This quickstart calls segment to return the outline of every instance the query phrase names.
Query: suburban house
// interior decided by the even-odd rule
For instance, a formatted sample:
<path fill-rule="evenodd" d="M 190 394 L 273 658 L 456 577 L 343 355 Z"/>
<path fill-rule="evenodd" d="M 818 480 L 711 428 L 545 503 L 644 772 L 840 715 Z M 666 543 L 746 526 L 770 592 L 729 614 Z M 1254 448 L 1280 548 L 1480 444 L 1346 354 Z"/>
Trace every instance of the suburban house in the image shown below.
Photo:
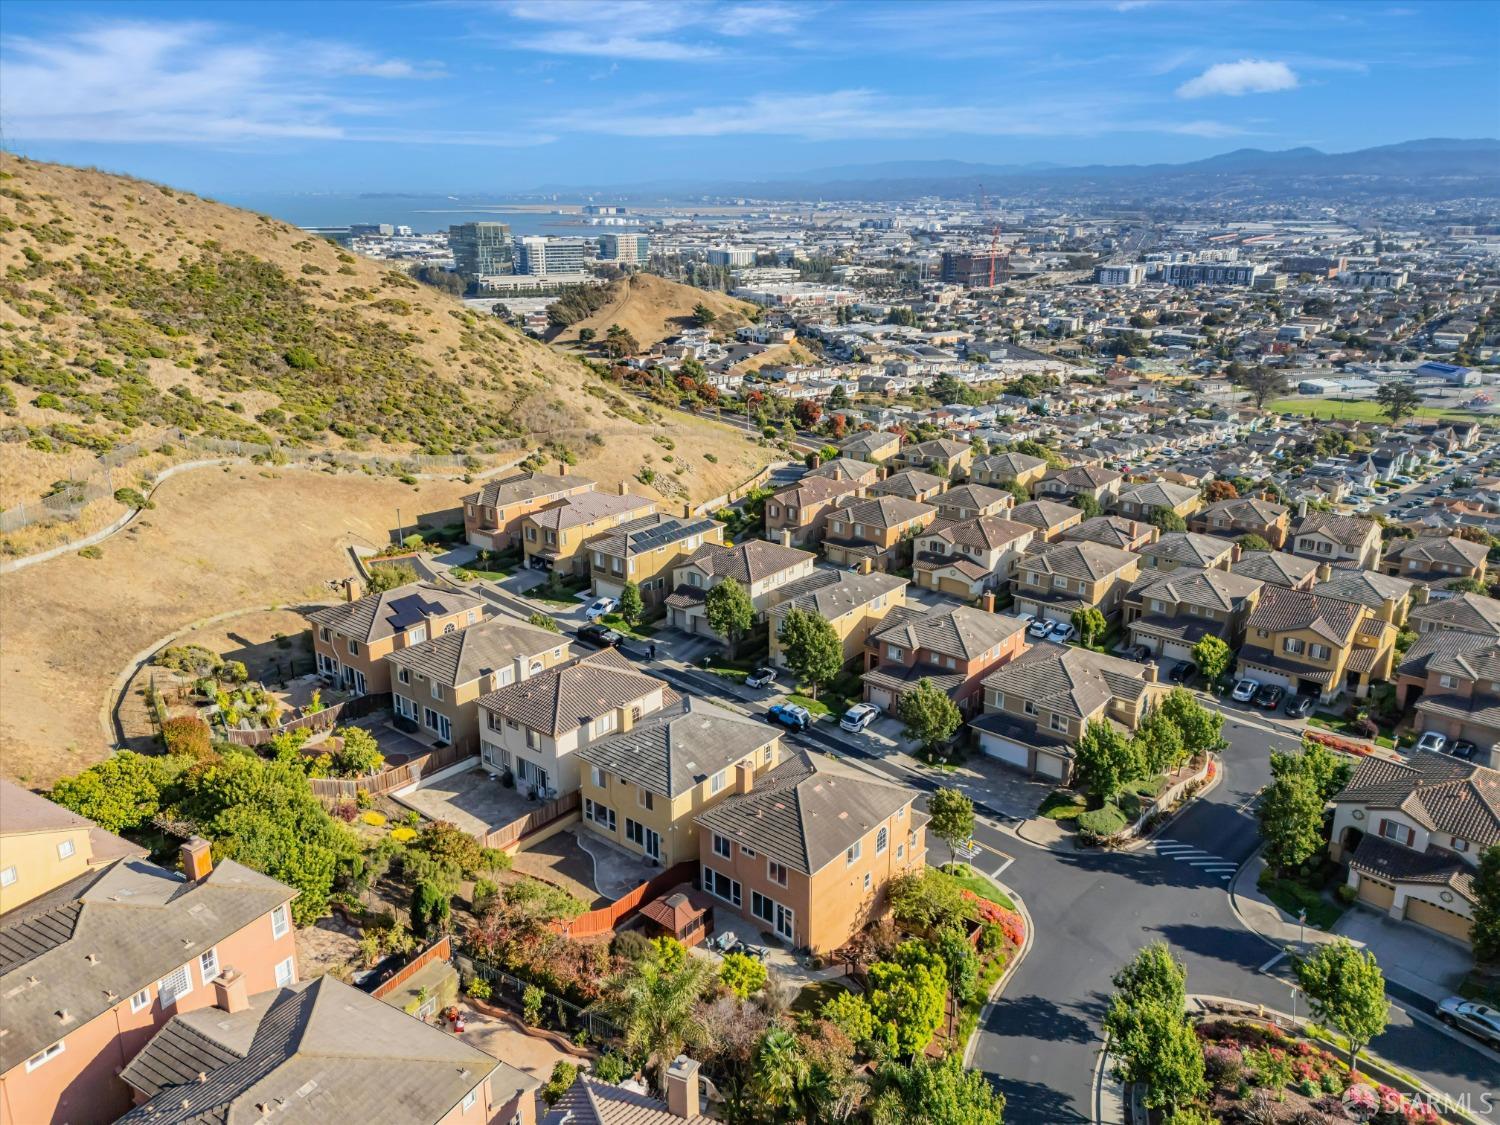
<path fill-rule="evenodd" d="M 623 483 L 618 494 L 583 492 L 526 515 L 521 520 L 521 538 L 526 568 L 549 570 L 568 575 L 587 571 L 587 557 L 581 548 L 584 541 L 627 522 L 655 513 L 658 501 L 625 493 Z"/>
<path fill-rule="evenodd" d="M 902 439 L 899 434 L 886 431 L 864 431 L 848 437 L 837 446 L 841 455 L 867 462 L 879 463 L 896 455 L 901 449 Z"/>
<path fill-rule="evenodd" d="M 738 912 L 751 926 L 774 933 L 791 946 L 823 954 L 841 947 L 868 921 L 884 912 L 887 887 L 892 878 L 925 865 L 927 816 L 913 808 L 916 791 L 877 780 L 833 758 L 799 750 L 770 772 L 754 779 L 750 790 L 733 794 L 698 816 L 702 887 L 722 905 L 715 909 Z M 718 928 L 728 929 L 734 923 L 719 917 Z"/>
<path fill-rule="evenodd" d="M 1249 534 L 1257 535 L 1266 540 L 1272 548 L 1279 550 L 1286 544 L 1290 525 L 1290 509 L 1285 505 L 1253 497 L 1245 497 L 1216 502 L 1192 514 L 1187 521 L 1189 531 L 1233 538 Z"/>
<path fill-rule="evenodd" d="M 822 570 L 784 589 L 783 598 L 769 610 L 769 661 L 777 667 L 785 667 L 785 656 L 778 633 L 781 621 L 792 608 L 815 614 L 829 623 L 840 638 L 846 664 L 862 656 L 870 630 L 878 625 L 891 610 L 906 605 L 907 579 L 884 573 L 857 574 L 846 571 Z"/>
<path fill-rule="evenodd" d="M 1095 543 L 1065 541 L 1042 546 L 1019 561 L 1013 589 L 1015 612 L 1028 612 L 1046 620 L 1068 622 L 1076 609 L 1096 607 L 1108 618 L 1113 616 L 1126 589 L 1140 574 L 1140 558 L 1133 553 Z"/>
<path fill-rule="evenodd" d="M 865 494 L 870 497 L 890 496 L 915 501 L 936 503 L 936 498 L 948 488 L 950 482 L 945 478 L 915 469 L 893 472 L 883 480 L 869 487 Z"/>
<path fill-rule="evenodd" d="M 31 887 L 53 882 L 52 888 L 0 915 L 0 985 L 5 1033 L 0 1039 L 0 1100 L 7 1123 L 112 1121 L 131 1108 L 131 1092 L 119 1075 L 171 1016 L 213 1004 L 216 979 L 232 965 L 242 979 L 262 991 L 297 981 L 295 939 L 290 910 L 294 890 L 230 860 L 213 863 L 208 842 L 195 837 L 182 847 L 183 873 L 170 871 L 139 857 L 123 840 L 113 847 L 120 858 L 87 866 L 83 872 L 59 883 L 76 859 L 61 834 L 50 855 L 33 856 L 29 847 L 14 861 L 9 841 L 4 862 L 18 866 L 26 860 L 47 860 L 65 865 L 57 875 L 28 875 Z M 15 813 L 22 824 L 61 823 L 44 799 L 3 783 L 6 821 Z"/>
<path fill-rule="evenodd" d="M 791 533 L 791 546 L 816 547 L 823 539 L 827 517 L 832 508 L 842 497 L 863 495 L 863 487 L 854 481 L 838 481 L 823 477 L 809 476 L 767 497 L 764 514 L 767 539 L 783 541 L 783 533 Z"/>
<path fill-rule="evenodd" d="M 1303 518 L 1294 531 L 1292 553 L 1328 563 L 1347 561 L 1366 569 L 1377 569 L 1380 563 L 1381 549 L 1380 525 L 1376 522 L 1355 517 L 1313 512 Z"/>
<path fill-rule="evenodd" d="M 524 471 L 508 477 L 487 482 L 481 489 L 462 498 L 466 541 L 473 546 L 498 551 L 504 551 L 518 541 L 523 517 L 569 497 L 595 490 L 595 481 L 579 477 Z"/>
<path fill-rule="evenodd" d="M 429 732 L 438 741 L 477 754 L 479 742 L 478 698 L 486 692 L 525 680 L 570 658 L 571 639 L 511 617 L 496 617 L 461 631 L 441 635 L 388 655 L 394 713 Z"/>
<path fill-rule="evenodd" d="M 1095 465 L 1078 465 L 1049 471 L 1032 485 L 1032 494 L 1038 498 L 1047 498 L 1066 502 L 1085 496 L 1091 497 L 1102 507 L 1109 507 L 1115 501 L 1122 487 L 1123 477 L 1121 473 Z"/>
<path fill-rule="evenodd" d="M 888 614 L 884 621 L 870 631 L 865 647 L 864 700 L 890 713 L 901 696 L 925 678 L 947 694 L 965 713 L 977 708 L 982 678 L 993 668 L 1016 657 L 1025 647 L 1025 623 L 1018 618 L 993 613 L 989 609 L 957 606 L 929 610 L 907 605 Z"/>
<path fill-rule="evenodd" d="M 974 451 L 970 443 L 940 438 L 934 440 L 907 445 L 896 455 L 895 460 L 910 469 L 920 470 L 954 480 L 965 477 L 974 458 Z"/>
<path fill-rule="evenodd" d="M 1137 550 L 1143 567 L 1150 570 L 1169 571 L 1182 567 L 1229 570 L 1240 554 L 1240 549 L 1232 540 L 1189 532 L 1167 532 L 1156 541 Z"/>
<path fill-rule="evenodd" d="M 1482 851 L 1500 842 L 1500 772 L 1443 755 L 1419 751 L 1405 762 L 1370 756 L 1359 763 L 1346 787 L 1333 798 L 1334 813 L 1330 851 L 1334 859 L 1349 863 L 1348 881 L 1363 902 L 1398 920 L 1408 921 L 1462 941 L 1468 941 L 1476 899 L 1474 876 Z"/>
<path fill-rule="evenodd" d="M 1396 704 L 1403 709 L 1429 691 L 1440 694 L 1457 689 L 1461 679 L 1471 679 L 1477 684 L 1481 678 L 1480 669 L 1489 667 L 1493 659 L 1500 656 L 1500 637 L 1455 631 L 1435 631 L 1421 635 L 1401 658 L 1396 669 Z"/>
<path fill-rule="evenodd" d="M 1487 636 L 1500 636 L 1500 601 L 1479 594 L 1463 593 L 1446 599 L 1429 601 L 1412 609 L 1409 615 L 1411 626 L 1419 635 L 1443 631 L 1455 631 Z"/>
<path fill-rule="evenodd" d="M 1068 531 L 1082 523 L 1084 515 L 1081 509 L 1047 500 L 1035 500 L 1016 505 L 1007 518 L 1013 521 L 1028 524 L 1038 529 L 1042 540 L 1052 541 L 1064 536 Z"/>
<path fill-rule="evenodd" d="M 595 596 L 618 597 L 627 583 L 635 583 L 648 610 L 659 607 L 670 594 L 673 568 L 686 556 L 691 555 L 705 544 L 723 544 L 724 525 L 714 519 L 657 513 L 620 525 L 612 530 L 590 538 L 582 544 L 590 559 L 592 589 Z"/>
<path fill-rule="evenodd" d="M 1160 480 L 1123 487 L 1117 496 L 1115 507 L 1116 514 L 1149 522 L 1157 511 L 1168 510 L 1185 519 L 1198 509 L 1202 503 L 1198 489 Z"/>
<path fill-rule="evenodd" d="M 827 560 L 835 565 L 854 566 L 868 560 L 875 569 L 896 570 L 910 559 L 903 542 L 914 537 L 937 517 L 937 509 L 928 504 L 891 495 L 852 500 L 837 507 L 828 516 L 823 546 Z"/>
<path fill-rule="evenodd" d="M 1333 571 L 1329 578 L 1316 584 L 1314 589 L 1319 596 L 1337 598 L 1366 606 L 1378 617 L 1400 628 L 1404 626 L 1411 608 L 1413 584 L 1405 579 L 1370 571 L 1337 569 Z"/>
<path fill-rule="evenodd" d="M 146 1044 L 119 1076 L 134 1093 L 137 1107 L 119 1120 L 130 1125 L 182 1125 L 264 1119 L 343 1121 L 399 1121 L 422 1125 L 501 1122 L 534 1125 L 538 1080 L 454 1036 L 329 975 L 250 994 L 245 974 L 227 965 L 212 987 L 213 1005 L 175 1014 Z"/>
<path fill-rule="evenodd" d="M 884 471 L 878 464 L 849 457 L 841 456 L 822 463 L 816 453 L 811 455 L 813 465 L 805 476 L 815 478 L 821 477 L 837 481 L 845 481 L 867 486 L 873 484 L 882 478 Z"/>
<path fill-rule="evenodd" d="M 100 828 L 91 821 L 4 779 L 0 779 L 0 916 L 86 873 L 125 857 L 138 858 L 147 855 L 144 849 Z"/>
<path fill-rule="evenodd" d="M 975 483 L 993 486 L 1017 483 L 1027 487 L 1042 479 L 1048 470 L 1048 462 L 1042 458 L 1018 453 L 1000 453 L 978 458 L 970 466 L 969 479 Z"/>
<path fill-rule="evenodd" d="M 645 715 L 659 711 L 678 697 L 666 683 L 642 672 L 615 649 L 605 649 L 483 695 L 479 701 L 481 720 L 481 755 L 487 767 L 514 775 L 517 787 L 555 796 L 579 789 L 580 769 L 575 753 L 581 746 L 631 727 Z"/>
<path fill-rule="evenodd" d="M 1296 590 L 1310 590 L 1319 582 L 1331 575 L 1331 565 L 1280 551 L 1245 551 L 1230 569 L 1232 573 L 1256 579 L 1268 584 Z"/>
<path fill-rule="evenodd" d="M 1415 702 L 1415 728 L 1440 733 L 1451 739 L 1470 741 L 1476 746 L 1475 761 L 1493 766 L 1496 760 L 1495 746 L 1500 740 L 1500 656 L 1500 645 L 1493 639 L 1455 633 L 1440 633 L 1419 639 L 1398 671 L 1398 698 L 1409 702 L 1418 668 L 1422 676 L 1415 686 L 1421 691 Z"/>
<path fill-rule="evenodd" d="M 1390 543 L 1381 567 L 1386 573 L 1433 586 L 1443 586 L 1463 578 L 1471 578 L 1483 583 L 1486 573 L 1488 546 L 1454 536 L 1423 536 L 1413 539 L 1394 540 Z"/>
<path fill-rule="evenodd" d="M 1219 569 L 1181 568 L 1170 571 L 1147 571 L 1126 590 L 1122 602 L 1123 618 L 1132 645 L 1143 645 L 1155 657 L 1176 662 L 1192 661 L 1192 648 L 1205 636 L 1214 635 L 1236 650 L 1243 639 L 1247 618 L 1259 599 L 1264 583 Z"/>
<path fill-rule="evenodd" d="M 716 1119 L 701 1114 L 701 1084 L 698 1061 L 680 1054 L 667 1069 L 665 1103 L 633 1088 L 607 1083 L 580 1070 L 572 1085 L 561 1096 L 542 1120 L 542 1125 L 693 1125 L 711 1125 Z"/>
<path fill-rule="evenodd" d="M 313 610 L 306 615 L 311 624 L 314 655 L 318 672 L 336 685 L 359 695 L 390 691 L 390 669 L 385 660 L 392 653 L 480 622 L 484 615 L 485 599 L 430 583 L 412 583 L 347 602 Z"/>
<path fill-rule="evenodd" d="M 696 816 L 732 794 L 750 791 L 757 776 L 773 768 L 782 758 L 778 729 L 689 695 L 617 733 L 581 747 L 577 756 L 584 765 L 581 782 L 584 827 L 665 867 L 699 858 Z"/>
<path fill-rule="evenodd" d="M 1292 692 L 1317 695 L 1328 703 L 1347 688 L 1362 699 L 1373 682 L 1392 678 L 1396 627 L 1376 616 L 1369 608 L 1355 603 L 1267 585 L 1246 623 L 1246 643 L 1239 653 L 1238 673 L 1266 684 L 1276 684 Z"/>
<path fill-rule="evenodd" d="M 916 538 L 913 577 L 918 586 L 943 592 L 962 599 L 971 600 L 1000 585 L 1008 583 L 1014 575 L 1018 561 L 1040 533 L 1033 526 L 994 516 L 987 515 L 957 523 L 936 522 Z"/>
<path fill-rule="evenodd" d="M 1031 773 L 1065 783 L 1071 779 L 1074 747 L 1090 720 L 1111 721 L 1131 731 L 1136 728 L 1152 700 L 1163 691 L 1155 684 L 1156 668 L 1077 647 L 1044 643 L 1034 646 L 983 680 L 983 714 L 971 722 L 979 749 L 991 757 Z"/>
<path fill-rule="evenodd" d="M 930 502 L 937 507 L 940 520 L 963 521 L 983 516 L 1000 516 L 1014 506 L 1015 498 L 1010 492 L 981 485 L 968 483 L 955 486 L 931 498 Z"/>
<path fill-rule="evenodd" d="M 1124 550 L 1135 551 L 1155 541 L 1161 535 L 1160 530 L 1151 524 L 1114 515 L 1103 515 L 1084 520 L 1063 532 L 1060 538 L 1067 541 L 1092 542 Z"/>
<path fill-rule="evenodd" d="M 813 573 L 816 556 L 810 552 L 763 540 L 750 539 L 735 545 L 705 545 L 677 565 L 673 573 L 674 591 L 666 601 L 669 624 L 686 632 L 718 637 L 706 618 L 706 600 L 708 591 L 729 578 L 737 581 L 746 591 L 760 620 L 781 596 L 784 589 Z"/>

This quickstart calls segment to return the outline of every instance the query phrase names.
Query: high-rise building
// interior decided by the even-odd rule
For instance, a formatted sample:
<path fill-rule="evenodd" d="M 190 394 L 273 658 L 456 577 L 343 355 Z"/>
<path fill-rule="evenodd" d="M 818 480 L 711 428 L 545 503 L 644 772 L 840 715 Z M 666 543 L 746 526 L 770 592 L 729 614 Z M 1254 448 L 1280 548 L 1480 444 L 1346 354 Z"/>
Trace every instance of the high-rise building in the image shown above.
<path fill-rule="evenodd" d="M 599 236 L 599 257 L 603 260 L 634 264 L 645 264 L 650 260 L 650 240 L 648 235 L 640 233 L 619 234 L 607 233 Z"/>
<path fill-rule="evenodd" d="M 1240 286 L 1247 287 L 1255 285 L 1258 279 L 1265 271 L 1265 266 L 1256 264 L 1174 263 L 1166 265 L 1162 272 L 1162 280 L 1169 285 L 1179 287 L 1211 285 Z"/>
<path fill-rule="evenodd" d="M 968 288 L 988 287 L 990 271 L 990 258 L 988 253 L 946 251 L 942 254 L 940 279 L 945 284 L 956 284 Z M 997 262 L 996 278 L 1003 276 Z"/>
<path fill-rule="evenodd" d="M 1125 263 L 1123 264 L 1102 264 L 1095 267 L 1094 279 L 1097 285 L 1114 287 L 1133 287 L 1141 284 L 1145 276 L 1145 265 L 1138 263 Z"/>
<path fill-rule="evenodd" d="M 517 243 L 516 272 L 533 276 L 583 273 L 585 259 L 584 245 L 582 240 L 546 238 L 538 236 L 522 237 Z"/>
<path fill-rule="evenodd" d="M 510 273 L 512 269 L 512 252 L 509 224 L 496 222 L 477 222 L 449 226 L 449 244 L 455 260 L 455 272 L 465 277 L 475 278 Z"/>
<path fill-rule="evenodd" d="M 706 259 L 709 265 L 736 267 L 752 265 L 755 260 L 755 251 L 751 249 L 738 247 L 717 247 L 708 249 Z"/>

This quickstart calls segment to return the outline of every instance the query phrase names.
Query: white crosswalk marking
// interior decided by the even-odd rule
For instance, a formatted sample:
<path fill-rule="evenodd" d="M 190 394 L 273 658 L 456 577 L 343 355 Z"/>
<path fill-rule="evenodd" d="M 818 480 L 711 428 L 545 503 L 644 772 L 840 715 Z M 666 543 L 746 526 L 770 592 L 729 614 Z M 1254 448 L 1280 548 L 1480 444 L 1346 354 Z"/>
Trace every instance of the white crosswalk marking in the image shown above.
<path fill-rule="evenodd" d="M 1204 849 L 1169 839 L 1160 839 L 1152 842 L 1158 855 L 1202 870 L 1205 874 L 1213 875 L 1226 882 L 1231 879 L 1238 866 Z"/>

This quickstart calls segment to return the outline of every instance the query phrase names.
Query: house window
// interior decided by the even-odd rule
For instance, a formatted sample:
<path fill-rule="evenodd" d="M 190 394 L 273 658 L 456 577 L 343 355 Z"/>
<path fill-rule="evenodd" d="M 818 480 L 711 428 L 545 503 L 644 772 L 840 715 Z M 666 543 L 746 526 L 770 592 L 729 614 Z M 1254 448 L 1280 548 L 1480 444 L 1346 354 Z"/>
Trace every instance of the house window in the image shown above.
<path fill-rule="evenodd" d="M 1440 678 L 1440 685 L 1444 688 L 1454 688 L 1457 682 L 1456 678 L 1450 675 L 1442 675 Z"/>
<path fill-rule="evenodd" d="M 1064 576 L 1058 575 L 1053 577 L 1053 587 L 1059 589 L 1068 590 L 1068 579 Z"/>
<path fill-rule="evenodd" d="M 1059 732 L 1066 732 L 1067 728 L 1067 723 L 1066 718 L 1056 713 L 1050 715 L 1049 725 L 1051 730 Z"/>
<path fill-rule="evenodd" d="M 461 1112 L 465 1113 L 474 1106 L 477 1100 L 478 1092 L 477 1088 L 468 1092 L 463 1099 L 461 1106 Z"/>
<path fill-rule="evenodd" d="M 768 859 L 767 870 L 767 876 L 770 881 L 785 887 L 788 883 L 788 870 L 785 865 Z"/>
<path fill-rule="evenodd" d="M 67 859 L 74 855 L 76 848 L 73 840 L 64 840 L 57 845 L 57 853 L 59 859 Z"/>
<path fill-rule="evenodd" d="M 731 854 L 731 843 L 727 838 L 717 834 L 713 834 L 712 847 L 714 854 L 724 858 L 729 858 Z"/>
<path fill-rule="evenodd" d="M 444 699 L 444 688 L 442 684 L 434 680 L 431 684 L 431 697 L 436 700 L 440 701 Z"/>
<path fill-rule="evenodd" d="M 1451 837 L 1450 842 L 1453 849 L 1459 852 L 1467 852 L 1469 849 L 1469 844 L 1467 840 L 1456 837 Z"/>
<path fill-rule="evenodd" d="M 1027 579 L 1029 585 L 1037 586 L 1041 585 L 1041 578 L 1039 574 L 1035 572 L 1028 572 Z"/>
<path fill-rule="evenodd" d="M 898 860 L 904 858 L 905 850 L 905 844 L 898 844 L 896 851 L 896 857 Z"/>
<path fill-rule="evenodd" d="M 33 1056 L 26 1061 L 25 1068 L 28 1073 L 36 1069 L 62 1053 L 65 1049 L 64 1041 L 59 1041 Z"/>
<path fill-rule="evenodd" d="M 868 892 L 872 886 L 872 874 L 868 871 L 864 874 L 863 881 L 863 889 Z"/>
<path fill-rule="evenodd" d="M 617 821 L 615 811 L 611 808 L 585 798 L 585 818 L 602 827 L 612 834 L 616 829 Z"/>
<path fill-rule="evenodd" d="M 439 713 L 430 708 L 424 708 L 424 725 L 434 732 L 443 742 L 451 742 L 451 720 L 445 715 Z"/>
<path fill-rule="evenodd" d="M 755 858 L 757 853 L 751 848 L 742 844 L 740 847 L 740 851 L 743 856 L 749 858 Z"/>
<path fill-rule="evenodd" d="M 1153 612 L 1157 613 L 1161 613 L 1165 612 L 1165 603 L 1157 599 L 1152 599 L 1150 604 Z"/>
<path fill-rule="evenodd" d="M 757 918 L 768 923 L 773 922 L 775 902 L 756 890 L 752 894 L 752 914 Z"/>
<path fill-rule="evenodd" d="M 767 745 L 762 752 L 762 758 L 763 764 L 769 764 L 773 761 L 774 745 Z"/>
<path fill-rule="evenodd" d="M 132 996 L 130 1002 L 130 1009 L 132 1013 L 138 1013 L 149 1005 L 151 1001 L 151 995 L 149 985 Z"/>
<path fill-rule="evenodd" d="M 290 929 L 289 914 L 289 908 L 287 904 L 282 904 L 274 909 L 271 914 L 271 919 L 273 934 L 273 938 L 278 939 L 286 935 Z"/>
<path fill-rule="evenodd" d="M 192 981 L 188 965 L 185 964 L 161 979 L 158 983 L 158 994 L 162 1008 L 165 1009 L 176 1004 L 179 998 L 192 992 Z"/>
<path fill-rule="evenodd" d="M 883 826 L 878 831 L 876 841 L 876 856 L 882 854 L 887 850 L 888 844 L 888 829 Z"/>
<path fill-rule="evenodd" d="M 721 770 L 713 775 L 710 780 L 710 794 L 716 794 L 723 790 L 727 782 L 727 771 Z"/>
<path fill-rule="evenodd" d="M 331 632 L 328 628 L 324 627 L 319 630 L 320 639 L 326 642 L 331 641 Z"/>
<path fill-rule="evenodd" d="M 1035 701 L 1027 700 L 1024 703 L 1024 713 L 1033 716 L 1037 714 L 1037 708 L 1034 702 Z"/>
<path fill-rule="evenodd" d="M 408 644 L 414 645 L 424 642 L 427 638 L 427 630 L 425 625 L 412 628 L 408 634 Z"/>
<path fill-rule="evenodd" d="M 611 711 L 595 720 L 593 727 L 593 737 L 599 737 L 614 730 L 616 725 L 616 713 Z"/>
<path fill-rule="evenodd" d="M 1284 651 L 1293 654 L 1300 654 L 1304 651 L 1305 643 L 1301 639 L 1288 637 L 1284 639 L 1283 644 Z"/>
<path fill-rule="evenodd" d="M 1312 659 L 1321 661 L 1329 658 L 1331 654 L 1331 649 L 1325 645 L 1314 644 L 1309 647 L 1309 654 Z"/>
<path fill-rule="evenodd" d="M 591 780 L 594 787 L 602 789 L 607 788 L 608 776 L 598 765 L 591 768 Z"/>
<path fill-rule="evenodd" d="M 742 891 L 740 883 L 705 865 L 703 869 L 703 881 L 704 889 L 715 896 L 739 908 L 742 902 Z"/>
<path fill-rule="evenodd" d="M 293 958 L 289 957 L 277 964 L 275 971 L 275 979 L 277 987 L 287 987 L 294 983 L 296 978 L 295 969 L 295 963 Z"/>
<path fill-rule="evenodd" d="M 851 865 L 861 857 L 862 851 L 862 841 L 857 841 L 846 850 L 846 866 Z"/>
<path fill-rule="evenodd" d="M 219 974 L 219 967 L 216 948 L 212 948 L 200 955 L 199 961 L 201 978 L 205 986 L 212 982 Z"/>
<path fill-rule="evenodd" d="M 347 641 L 347 648 L 350 656 L 358 656 L 360 653 L 360 645 L 358 641 L 351 639 Z"/>
<path fill-rule="evenodd" d="M 466 619 L 466 624 L 472 624 L 476 622 L 478 615 L 478 611 L 474 609 L 467 610 Z"/>
<path fill-rule="evenodd" d="M 902 650 L 899 646 L 893 645 L 887 645 L 887 659 L 894 661 L 899 661 L 902 657 Z"/>
<path fill-rule="evenodd" d="M 1410 847 L 1414 841 L 1414 830 L 1410 827 L 1390 819 L 1382 819 L 1379 833 L 1381 837 L 1399 842 Z"/>
<path fill-rule="evenodd" d="M 643 808 L 649 811 L 654 809 L 654 794 L 643 787 L 638 789 L 638 805 Z"/>
<path fill-rule="evenodd" d="M 399 694 L 393 694 L 393 708 L 398 715 L 416 721 L 418 714 L 418 709 L 413 701 Z"/>

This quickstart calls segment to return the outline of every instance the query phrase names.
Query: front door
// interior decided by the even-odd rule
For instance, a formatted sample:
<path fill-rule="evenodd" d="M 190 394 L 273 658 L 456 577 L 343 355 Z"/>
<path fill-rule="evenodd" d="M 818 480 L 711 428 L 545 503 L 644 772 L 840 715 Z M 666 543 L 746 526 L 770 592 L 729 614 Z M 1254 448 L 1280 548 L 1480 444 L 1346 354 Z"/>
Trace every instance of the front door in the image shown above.
<path fill-rule="evenodd" d="M 363 672 L 357 669 L 350 669 L 352 676 L 353 686 L 357 695 L 362 695 L 366 694 L 366 678 Z"/>
<path fill-rule="evenodd" d="M 779 904 L 776 907 L 775 930 L 778 935 L 789 941 L 794 941 L 794 912 L 790 909 Z"/>

